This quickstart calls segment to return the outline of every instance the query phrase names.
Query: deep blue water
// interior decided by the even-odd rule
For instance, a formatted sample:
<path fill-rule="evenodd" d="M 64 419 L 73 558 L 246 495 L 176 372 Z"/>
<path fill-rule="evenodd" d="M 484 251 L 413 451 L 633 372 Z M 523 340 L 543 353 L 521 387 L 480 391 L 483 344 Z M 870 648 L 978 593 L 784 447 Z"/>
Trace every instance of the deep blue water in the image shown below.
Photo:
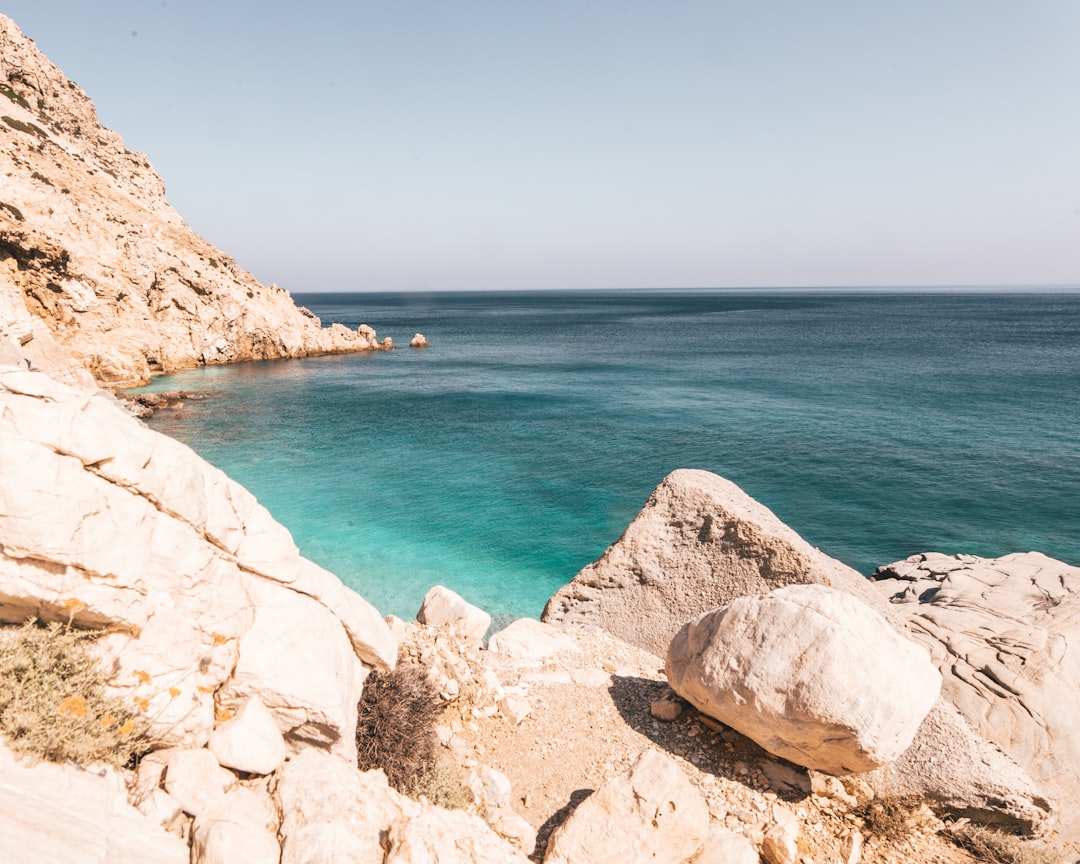
<path fill-rule="evenodd" d="M 209 399 L 156 415 L 150 425 L 182 440 L 244 484 L 293 532 L 300 549 L 388 612 L 411 618 L 430 585 L 444 583 L 494 614 L 538 615 L 547 597 L 616 539 L 663 476 L 677 467 L 706 468 L 735 481 L 813 544 L 864 573 L 912 553 L 933 550 L 994 556 L 1033 549 L 1080 564 L 1080 306 L 1079 294 L 621 293 L 299 295 L 325 322 L 368 323 L 403 347 L 417 330 L 430 339 L 431 348 L 198 369 L 155 381 L 153 389 L 209 390 Z"/>

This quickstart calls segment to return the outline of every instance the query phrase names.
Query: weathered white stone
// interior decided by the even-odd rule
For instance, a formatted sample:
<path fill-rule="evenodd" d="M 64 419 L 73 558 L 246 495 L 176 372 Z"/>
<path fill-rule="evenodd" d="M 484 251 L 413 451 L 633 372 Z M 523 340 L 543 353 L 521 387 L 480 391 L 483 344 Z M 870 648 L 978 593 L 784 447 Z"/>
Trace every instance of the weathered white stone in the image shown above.
<path fill-rule="evenodd" d="M 903 620 L 911 637 L 927 648 L 943 676 L 942 695 L 959 710 L 974 729 L 998 747 L 1035 781 L 1041 794 L 1052 804 L 1060 822 L 1056 827 L 1064 839 L 1080 843 L 1080 728 L 1077 723 L 1078 701 L 1070 696 L 1080 690 L 1080 569 L 1032 551 L 989 560 L 968 555 L 923 554 L 878 569 L 873 585 Z M 1040 808 L 1026 788 L 1002 777 L 1001 785 L 1012 789 L 1002 808 L 1022 825 Z M 993 793 L 981 797 L 992 804 Z"/>
<path fill-rule="evenodd" d="M 664 479 L 620 538 L 597 560 L 551 597 L 541 617 L 544 622 L 596 625 L 628 642 L 663 657 L 673 636 L 686 621 L 745 595 L 761 594 L 788 584 L 818 583 L 846 590 L 873 605 L 884 605 L 858 573 L 812 547 L 770 511 L 728 480 L 702 470 L 677 470 Z"/>
<path fill-rule="evenodd" d="M 430 344 L 423 334 L 417 332 L 410 341 L 410 347 L 418 348 L 423 347 L 429 347 Z"/>
<path fill-rule="evenodd" d="M 763 597 L 746 597 L 689 622 L 675 637 L 668 652 L 666 668 L 671 688 L 703 712 L 742 732 L 767 750 L 794 763 L 836 774 L 871 770 L 897 758 L 907 748 L 938 695 L 941 680 L 924 649 L 899 635 L 878 612 L 850 595 L 821 585 L 799 585 L 783 588 Z"/>
<path fill-rule="evenodd" d="M 128 803 L 124 780 L 120 772 L 109 769 L 82 769 L 75 766 L 49 763 L 27 764 L 20 761 L 0 743 L 0 859 L 9 864 L 188 864 L 188 848 L 180 839 L 167 833 L 154 819 L 143 815 Z"/>
<path fill-rule="evenodd" d="M 496 834 L 527 855 L 531 855 L 536 847 L 537 839 L 537 833 L 529 823 L 509 806 L 486 806 L 483 811 L 483 818 L 488 825 Z"/>
<path fill-rule="evenodd" d="M 330 646 L 332 656 L 315 658 L 313 644 L 304 655 L 321 678 L 342 664 L 334 658 L 345 643 L 354 656 L 383 669 L 396 662 L 396 640 L 371 606 L 297 553 L 285 529 L 270 520 L 251 495 L 180 443 L 149 430 L 106 398 L 61 384 L 38 372 L 0 371 L 0 537 L 0 621 L 20 622 L 30 615 L 109 631 L 94 644 L 110 674 L 109 687 L 122 698 L 141 707 L 155 740 L 167 745 L 202 746 L 215 723 L 215 697 L 237 665 L 240 639 L 253 626 L 257 593 L 283 608 L 318 606 L 325 612 L 304 616 L 319 619 L 317 645 Z M 351 670 L 349 687 L 337 694 L 336 733 L 345 741 L 354 711 L 344 703 L 356 689 Z M 262 551 L 251 551 L 248 529 L 274 541 Z M 291 685 L 276 686 L 266 666 L 268 693 L 287 694 Z M 270 561 L 268 548 L 277 549 L 283 557 Z M 325 719 L 303 717 L 295 725 Z"/>
<path fill-rule="evenodd" d="M 528 858 L 496 834 L 478 817 L 460 810 L 448 810 L 437 807 L 427 807 L 411 818 L 399 820 L 390 826 L 388 837 L 389 849 L 384 864 L 491 864 L 528 864 Z"/>
<path fill-rule="evenodd" d="M 275 815 L 271 801 L 251 789 L 238 787 L 210 803 L 195 820 L 192 835 L 192 864 L 278 864 L 281 854 L 275 834 Z"/>
<path fill-rule="evenodd" d="M 243 703 L 232 718 L 220 724 L 211 734 L 208 747 L 221 765 L 237 771 L 263 775 L 272 773 L 280 766 L 286 757 L 287 749 L 280 730 L 273 716 L 258 696 L 252 696 Z"/>
<path fill-rule="evenodd" d="M 499 712 L 511 722 L 515 726 L 519 725 L 531 712 L 531 705 L 526 697 L 518 694 L 507 694 L 498 703 Z"/>
<path fill-rule="evenodd" d="M 511 622 L 508 626 L 492 635 L 488 642 L 487 650 L 509 660 L 531 662 L 539 662 L 563 652 L 580 653 L 580 649 L 570 635 L 551 625 L 529 618 L 521 618 Z"/>
<path fill-rule="evenodd" d="M 772 823 L 766 831 L 762 846 L 762 856 L 767 864 L 794 864 L 798 859 L 798 841 L 800 830 L 798 818 L 788 809 L 780 805 L 773 805 Z"/>
<path fill-rule="evenodd" d="M 238 781 L 236 775 L 221 767 L 212 753 L 205 749 L 175 749 L 170 754 L 164 777 L 164 785 L 166 790 L 188 814 L 197 817 L 222 797 Z"/>
<path fill-rule="evenodd" d="M 480 801 L 484 806 L 497 807 L 503 807 L 510 805 L 512 794 L 512 786 L 508 777 L 501 772 L 487 766 L 483 766 L 477 771 L 480 783 Z"/>
<path fill-rule="evenodd" d="M 418 622 L 434 626 L 440 626 L 455 622 L 463 622 L 466 632 L 476 640 L 481 641 L 491 624 L 491 616 L 481 609 L 470 604 L 457 594 L 446 587 L 436 585 L 428 591 L 416 616 Z"/>
<path fill-rule="evenodd" d="M 585 860 L 594 864 L 633 864 L 640 862 L 680 864 L 701 849 L 709 828 L 709 813 L 705 800 L 674 761 L 655 750 L 645 750 L 626 772 L 607 781 L 581 804 L 550 836 L 544 860 L 545 864 L 569 864 Z"/>
<path fill-rule="evenodd" d="M 255 615 L 252 625 L 240 639 L 238 660 L 232 676 L 219 694 L 219 703 L 228 706 L 240 704 L 256 694 L 272 713 L 279 729 L 288 736 L 333 749 L 347 759 L 355 759 L 356 706 L 360 697 L 365 673 L 337 619 L 325 607 L 311 599 L 268 581 L 255 581 L 250 588 Z"/>
<path fill-rule="evenodd" d="M 713 824 L 709 830 L 702 853 L 694 860 L 693 864 L 759 864 L 759 856 L 757 851 L 745 837 L 730 830 Z"/>
<path fill-rule="evenodd" d="M 358 861 L 381 861 L 383 852 L 379 837 L 394 821 L 419 811 L 419 805 L 391 790 L 382 771 L 360 772 L 356 766 L 329 753 L 308 747 L 288 760 L 276 773 L 273 789 L 281 816 L 282 864 L 351 864 Z"/>

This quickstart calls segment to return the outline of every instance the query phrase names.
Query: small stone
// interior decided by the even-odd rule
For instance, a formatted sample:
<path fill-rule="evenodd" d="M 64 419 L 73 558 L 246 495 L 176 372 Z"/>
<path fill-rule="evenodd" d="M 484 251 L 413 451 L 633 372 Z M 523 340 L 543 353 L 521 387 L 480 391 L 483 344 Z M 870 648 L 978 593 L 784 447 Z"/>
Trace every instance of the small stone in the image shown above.
<path fill-rule="evenodd" d="M 680 717 L 683 712 L 684 707 L 683 703 L 664 699 L 655 700 L 650 703 L 650 712 L 653 717 L 665 722 L 672 722 Z"/>

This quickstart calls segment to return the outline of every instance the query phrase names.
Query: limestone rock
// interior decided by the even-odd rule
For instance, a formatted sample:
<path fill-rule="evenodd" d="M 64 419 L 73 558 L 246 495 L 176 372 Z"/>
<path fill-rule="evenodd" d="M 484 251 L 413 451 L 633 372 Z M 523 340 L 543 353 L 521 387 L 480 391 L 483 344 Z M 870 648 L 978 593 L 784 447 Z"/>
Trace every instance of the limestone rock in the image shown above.
<path fill-rule="evenodd" d="M 41 763 L 32 766 L 17 760 L 7 748 L 0 744 L 0 857 L 8 864 L 188 864 L 187 843 L 167 833 L 154 820 L 143 815 L 128 803 L 123 776 L 115 770 L 88 770 L 69 765 Z"/>
<path fill-rule="evenodd" d="M 214 802 L 194 821 L 191 864 L 279 864 L 280 850 L 274 831 L 276 820 L 272 802 L 250 789 L 241 787 L 231 791 Z"/>
<path fill-rule="evenodd" d="M 633 864 L 637 862 L 680 864 L 701 848 L 709 830 L 709 812 L 704 799 L 673 760 L 655 750 L 645 750 L 628 771 L 609 780 L 583 802 L 550 836 L 544 860 L 545 864 L 568 864 L 585 860 L 593 864 Z"/>
<path fill-rule="evenodd" d="M 188 814 L 197 817 L 225 795 L 225 791 L 237 783 L 237 776 L 221 767 L 212 753 L 205 749 L 176 749 L 170 755 L 164 777 L 165 789 Z"/>
<path fill-rule="evenodd" d="M 509 806 L 486 806 L 483 811 L 483 818 L 488 825 L 496 834 L 527 855 L 531 855 L 536 846 L 537 838 L 537 833 L 527 821 Z"/>
<path fill-rule="evenodd" d="M 936 813 L 971 818 L 981 823 L 995 825 L 1007 831 L 1028 834 L 1037 833 L 1047 825 L 1052 806 L 1028 774 L 996 746 L 977 734 L 954 706 L 941 697 L 925 718 L 911 746 L 893 763 L 858 777 L 879 797 L 912 797 L 931 802 Z"/>
<path fill-rule="evenodd" d="M 800 827 L 796 815 L 786 808 L 776 804 L 773 809 L 773 821 L 765 834 L 762 846 L 762 856 L 767 864 L 794 864 L 798 859 L 798 842 Z"/>
<path fill-rule="evenodd" d="M 388 835 L 389 848 L 384 864 L 428 864 L 433 861 L 442 864 L 528 864 L 528 858 L 497 835 L 478 817 L 460 810 L 447 810 L 436 807 L 427 807 L 410 819 L 397 821 L 390 827 Z"/>
<path fill-rule="evenodd" d="M 745 597 L 688 623 L 675 637 L 668 652 L 666 667 L 671 688 L 702 711 L 750 737 L 765 749 L 796 764 L 837 774 L 871 770 L 897 758 L 911 743 L 921 723 L 939 695 L 940 677 L 922 648 L 898 635 L 879 613 L 848 594 L 820 585 L 797 585 L 779 589 L 763 597 Z"/>
<path fill-rule="evenodd" d="M 360 699 L 365 672 L 345 633 L 329 610 L 303 595 L 285 591 L 273 583 L 255 582 L 249 588 L 254 606 L 254 622 L 239 640 L 239 656 L 231 677 L 218 695 L 221 706 L 240 705 L 257 695 L 273 715 L 280 731 L 294 739 L 337 750 L 344 759 L 355 759 L 356 706 Z"/>
<path fill-rule="evenodd" d="M 1080 569 L 1031 551 L 994 559 L 927 553 L 884 567 L 874 574 L 875 587 L 904 621 L 912 638 L 927 647 L 943 676 L 942 693 L 981 735 L 998 746 L 1032 778 L 1057 812 L 1063 838 L 1080 842 L 1080 730 L 1075 721 L 1078 708 L 1073 695 L 1080 689 Z"/>
<path fill-rule="evenodd" d="M 728 829 L 717 826 L 711 826 L 702 853 L 694 860 L 693 864 L 759 864 L 759 854 L 746 838 Z"/>
<path fill-rule="evenodd" d="M 220 724 L 211 734 L 208 747 L 222 766 L 241 772 L 264 775 L 272 773 L 283 763 L 287 752 L 284 740 L 273 716 L 258 696 L 253 696 L 244 702 L 232 718 Z"/>
<path fill-rule="evenodd" d="M 281 818 L 282 864 L 348 864 L 365 861 L 382 861 L 384 853 L 379 835 L 398 819 L 418 811 L 419 806 L 390 789 L 382 772 L 360 772 L 355 765 L 326 752 L 308 748 L 288 760 L 276 773 L 273 788 Z"/>
<path fill-rule="evenodd" d="M 316 316 L 295 306 L 287 292 L 273 285 L 266 287 L 193 231 L 166 201 L 164 184 L 143 154 L 128 152 L 120 135 L 101 126 L 90 98 L 49 61 L 9 18 L 0 15 L 0 82 L 13 95 L 4 99 L 3 113 L 12 120 L 0 125 L 0 171 L 5 177 L 0 212 L 0 296 L 14 289 L 20 302 L 44 327 L 34 327 L 25 344 L 27 356 L 46 371 L 65 369 L 66 379 L 75 384 L 89 372 L 99 382 L 117 385 L 145 382 L 151 373 L 202 364 L 381 348 L 370 328 L 353 332 L 340 325 L 324 329 Z M 0 329 L 5 325 L 4 303 L 0 300 Z"/>
<path fill-rule="evenodd" d="M 150 430 L 97 391 L 68 387 L 39 372 L 0 369 L 0 566 L 0 622 L 20 623 L 30 615 L 108 631 L 95 645 L 110 671 L 109 688 L 143 710 L 153 738 L 163 745 L 203 746 L 210 736 L 218 707 L 235 708 L 255 692 L 273 709 L 284 732 L 303 726 L 300 734 L 347 748 L 355 722 L 355 702 L 347 704 L 359 688 L 360 660 L 384 669 L 396 662 L 396 641 L 375 609 L 330 574 L 300 556 L 288 532 L 244 489 L 182 444 Z M 295 662 L 278 668 L 253 655 L 240 659 L 240 642 L 274 653 L 275 628 L 291 630 L 300 655 L 311 664 L 310 680 L 298 683 Z M 313 636 L 296 636 L 294 614 L 315 628 Z M 233 700 L 224 706 L 215 703 L 215 693 Z M 302 701 L 287 707 L 280 700 L 294 697 Z"/>
<path fill-rule="evenodd" d="M 635 520 L 599 560 L 584 569 L 550 598 L 542 616 L 543 621 L 597 625 L 627 642 L 663 657 L 672 637 L 687 620 L 744 596 L 763 593 L 790 584 L 819 583 L 847 591 L 873 605 L 883 605 L 858 573 L 810 546 L 775 515 L 728 480 L 705 471 L 684 469 L 673 472 L 656 488 Z"/>
<path fill-rule="evenodd" d="M 562 652 L 580 653 L 580 650 L 571 636 L 555 627 L 530 618 L 521 618 L 514 621 L 490 637 L 487 648 L 489 652 L 511 660 L 537 663 Z"/>
<path fill-rule="evenodd" d="M 418 348 L 427 347 L 431 345 L 422 333 L 416 333 L 412 338 L 410 342 L 410 347 Z"/>
<path fill-rule="evenodd" d="M 467 632 L 477 641 L 481 641 L 491 624 L 491 616 L 483 610 L 470 604 L 453 591 L 443 586 L 434 586 L 427 593 L 417 614 L 417 622 L 434 626 L 439 626 L 455 622 L 461 622 Z"/>

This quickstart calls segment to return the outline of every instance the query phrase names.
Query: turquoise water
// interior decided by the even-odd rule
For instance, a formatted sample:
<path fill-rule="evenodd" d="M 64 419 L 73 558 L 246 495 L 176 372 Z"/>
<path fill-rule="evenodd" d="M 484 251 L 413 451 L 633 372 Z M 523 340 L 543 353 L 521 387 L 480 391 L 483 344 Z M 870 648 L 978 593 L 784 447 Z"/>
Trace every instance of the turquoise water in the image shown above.
<path fill-rule="evenodd" d="M 386 612 L 412 618 L 431 584 L 446 584 L 496 615 L 538 615 L 549 595 L 616 539 L 663 476 L 678 467 L 700 467 L 731 478 L 816 546 L 863 572 L 916 552 L 932 550 L 992 555 L 1035 549 L 1080 564 L 1080 294 L 835 294 L 625 293 L 303 295 L 296 298 L 328 322 L 371 325 L 403 346 L 419 330 L 432 348 L 208 368 L 159 379 L 152 388 L 206 390 L 211 398 L 154 416 L 151 426 L 183 440 L 249 488 L 292 532 L 303 553 L 334 572 Z"/>

